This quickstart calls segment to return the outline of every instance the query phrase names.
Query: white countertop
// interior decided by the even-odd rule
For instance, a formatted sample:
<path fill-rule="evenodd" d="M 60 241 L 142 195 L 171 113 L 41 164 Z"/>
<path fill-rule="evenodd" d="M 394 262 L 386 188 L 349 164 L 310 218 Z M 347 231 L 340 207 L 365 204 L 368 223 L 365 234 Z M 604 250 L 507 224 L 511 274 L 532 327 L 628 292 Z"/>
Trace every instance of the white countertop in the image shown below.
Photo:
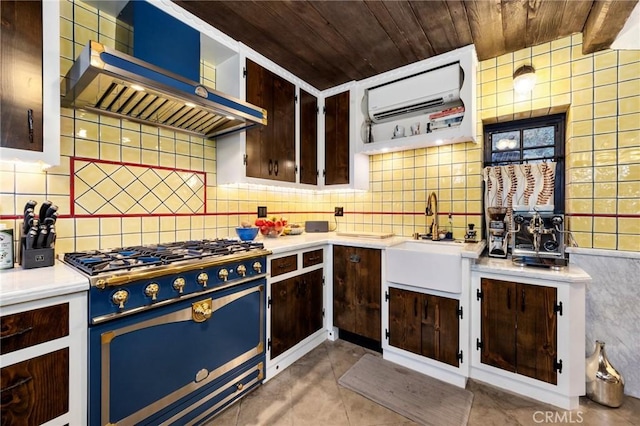
<path fill-rule="evenodd" d="M 484 257 L 471 266 L 472 271 L 476 271 L 483 272 L 522 277 L 550 280 L 569 283 L 590 281 L 591 277 L 583 270 L 577 266 L 570 263 L 565 267 L 555 270 L 550 268 L 531 266 L 522 266 L 514 265 L 511 258 L 502 259 L 500 258 Z"/>
<path fill-rule="evenodd" d="M 89 282 L 87 278 L 56 259 L 55 265 L 49 267 L 28 269 L 24 269 L 17 265 L 14 269 L 0 270 L 0 307 L 4 307 L 9 305 L 68 294 L 89 290 Z"/>
<path fill-rule="evenodd" d="M 291 235 L 281 236 L 277 238 L 262 238 L 255 241 L 263 242 L 265 248 L 272 251 L 273 254 L 278 254 L 326 244 L 346 245 L 369 248 L 385 249 L 406 241 L 412 240 L 413 238 L 397 236 L 386 238 L 356 237 L 337 235 L 335 232 L 323 233 L 305 233 L 298 235 Z M 461 253 L 462 257 L 477 259 L 485 248 L 485 242 L 481 241 L 477 243 L 459 243 L 464 247 Z M 438 244 L 438 242 L 424 242 L 431 244 Z"/>

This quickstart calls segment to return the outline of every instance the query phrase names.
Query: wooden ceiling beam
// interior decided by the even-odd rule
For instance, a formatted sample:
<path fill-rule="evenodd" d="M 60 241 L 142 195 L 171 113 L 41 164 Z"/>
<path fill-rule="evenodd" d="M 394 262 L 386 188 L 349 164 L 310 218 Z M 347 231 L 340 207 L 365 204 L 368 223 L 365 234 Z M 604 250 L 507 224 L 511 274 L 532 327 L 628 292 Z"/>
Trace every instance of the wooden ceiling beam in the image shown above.
<path fill-rule="evenodd" d="M 624 26 L 633 9 L 639 0 L 595 0 L 589 14 L 583 30 L 583 54 L 588 54 L 609 48 L 617 36 Z"/>

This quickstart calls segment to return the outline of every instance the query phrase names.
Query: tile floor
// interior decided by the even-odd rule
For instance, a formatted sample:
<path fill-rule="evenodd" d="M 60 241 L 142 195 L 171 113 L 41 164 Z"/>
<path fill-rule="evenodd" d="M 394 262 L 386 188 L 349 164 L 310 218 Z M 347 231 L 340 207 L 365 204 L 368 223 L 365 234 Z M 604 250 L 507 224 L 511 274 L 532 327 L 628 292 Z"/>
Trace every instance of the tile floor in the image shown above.
<path fill-rule="evenodd" d="M 334 342 L 326 341 L 278 375 L 232 406 L 213 420 L 207 426 L 257 425 L 274 426 L 282 425 L 293 426 L 399 426 L 417 425 L 410 420 L 338 385 L 337 380 L 368 350 L 341 340 Z M 628 397 L 619 409 L 606 408 L 583 397 L 579 410 L 566 411 L 506 392 L 478 382 L 470 381 L 466 388 L 475 393 L 468 426 L 483 426 L 561 424 L 596 426 L 618 425 L 623 426 L 640 425 L 640 399 Z"/>

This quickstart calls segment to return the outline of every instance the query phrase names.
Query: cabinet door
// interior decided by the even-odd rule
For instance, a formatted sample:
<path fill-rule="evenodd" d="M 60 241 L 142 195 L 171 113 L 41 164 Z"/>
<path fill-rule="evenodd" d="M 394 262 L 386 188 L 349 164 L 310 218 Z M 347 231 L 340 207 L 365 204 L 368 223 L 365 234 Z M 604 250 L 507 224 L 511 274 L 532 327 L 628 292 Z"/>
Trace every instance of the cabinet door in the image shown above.
<path fill-rule="evenodd" d="M 379 343 L 381 338 L 381 251 L 377 249 L 371 249 L 341 246 L 334 246 L 334 325 L 345 330 L 371 339 Z"/>
<path fill-rule="evenodd" d="M 557 298 L 557 288 L 522 284 L 518 284 L 516 297 L 517 301 L 517 317 L 516 358 L 517 373 L 553 384 L 557 384 L 557 374 L 554 368 L 554 362 L 557 357 L 556 351 L 557 331 L 556 315 L 554 309 Z"/>
<path fill-rule="evenodd" d="M 2 388 L 1 419 L 1 425 L 40 425 L 69 411 L 69 349 L 65 348 L 50 353 L 2 368 L 0 372 L 0 386 Z"/>
<path fill-rule="evenodd" d="M 39 151 L 43 151 L 42 65 L 43 43 L 42 20 L 42 1 L 21 1 L 1 0 L 0 5 L 1 35 L 0 52 L 0 147 Z"/>
<path fill-rule="evenodd" d="M 333 322 L 335 327 L 354 333 L 356 332 L 356 280 L 355 271 L 349 259 L 351 248 L 345 246 L 333 245 Z"/>
<path fill-rule="evenodd" d="M 247 101 L 266 109 L 268 116 L 268 125 L 257 128 L 248 129 L 246 133 L 246 144 L 247 156 L 246 175 L 250 177 L 295 182 L 295 86 L 287 81 L 250 60 L 247 60 L 246 93 Z"/>
<path fill-rule="evenodd" d="M 422 326 L 422 355 L 458 367 L 459 365 L 458 355 L 459 349 L 459 323 L 458 312 L 459 300 L 437 296 L 424 294 L 422 297 L 423 315 Z"/>
<path fill-rule="evenodd" d="M 481 352 L 481 362 L 496 367 L 512 372 L 516 372 L 516 284 L 514 283 L 482 278 L 481 283 L 482 300 L 481 305 L 481 337 L 483 346 Z"/>
<path fill-rule="evenodd" d="M 317 98 L 303 90 L 300 90 L 300 183 L 317 185 L 317 129 L 318 125 L 317 120 Z"/>
<path fill-rule="evenodd" d="M 273 359 L 291 347 L 296 344 L 296 336 L 293 328 L 298 308 L 296 302 L 296 292 L 298 288 L 297 278 L 290 278 L 271 285 L 271 358 Z"/>
<path fill-rule="evenodd" d="M 266 69 L 247 59 L 246 64 L 246 101 L 261 107 L 267 110 L 268 118 L 268 126 L 259 126 L 251 128 L 246 131 L 246 151 L 247 157 L 246 172 L 246 176 L 260 178 L 270 178 L 270 172 L 273 173 L 273 161 L 270 157 L 271 153 L 271 149 L 269 143 L 272 139 L 273 129 L 274 124 L 272 120 L 273 108 L 273 95 L 272 90 L 273 84 L 272 75 Z"/>
<path fill-rule="evenodd" d="M 389 344 L 396 347 L 418 354 L 422 353 L 421 342 L 421 319 L 423 310 L 422 305 L 422 294 L 415 292 L 394 288 L 389 288 Z"/>
<path fill-rule="evenodd" d="M 302 299 L 300 305 L 299 321 L 303 326 L 299 338 L 299 342 L 319 330 L 323 327 L 323 270 L 320 269 L 304 274 L 300 278 L 300 294 Z"/>
<path fill-rule="evenodd" d="M 269 123 L 268 126 L 272 126 L 271 140 L 269 142 L 271 149 L 271 153 L 270 157 L 273 162 L 273 172 L 269 179 L 290 182 L 295 182 L 295 163 L 296 159 L 295 152 L 295 86 L 279 76 L 272 74 L 273 86 L 273 105 L 272 110 L 268 110 Z"/>
<path fill-rule="evenodd" d="M 345 184 L 349 184 L 349 91 L 325 98 L 325 185 Z"/>
<path fill-rule="evenodd" d="M 351 274 L 355 276 L 356 284 L 356 333 L 369 338 L 379 343 L 381 339 L 381 251 L 377 249 L 355 248 L 353 254 L 350 255 L 348 260 L 350 267 L 355 271 Z"/>

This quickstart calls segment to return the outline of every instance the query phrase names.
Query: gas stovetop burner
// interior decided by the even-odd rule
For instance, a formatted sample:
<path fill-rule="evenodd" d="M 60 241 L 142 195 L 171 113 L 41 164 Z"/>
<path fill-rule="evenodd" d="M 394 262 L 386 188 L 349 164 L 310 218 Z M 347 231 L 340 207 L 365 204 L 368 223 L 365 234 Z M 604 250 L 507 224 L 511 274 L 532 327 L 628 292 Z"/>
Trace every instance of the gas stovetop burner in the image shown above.
<path fill-rule="evenodd" d="M 103 250 L 66 253 L 64 257 L 64 261 L 89 275 L 96 275 L 101 273 L 128 270 L 136 270 L 154 267 L 160 265 L 166 265 L 176 262 L 226 256 L 254 250 L 262 250 L 265 246 L 261 243 L 228 239 L 217 239 L 213 240 L 204 240 L 168 243 Z"/>

